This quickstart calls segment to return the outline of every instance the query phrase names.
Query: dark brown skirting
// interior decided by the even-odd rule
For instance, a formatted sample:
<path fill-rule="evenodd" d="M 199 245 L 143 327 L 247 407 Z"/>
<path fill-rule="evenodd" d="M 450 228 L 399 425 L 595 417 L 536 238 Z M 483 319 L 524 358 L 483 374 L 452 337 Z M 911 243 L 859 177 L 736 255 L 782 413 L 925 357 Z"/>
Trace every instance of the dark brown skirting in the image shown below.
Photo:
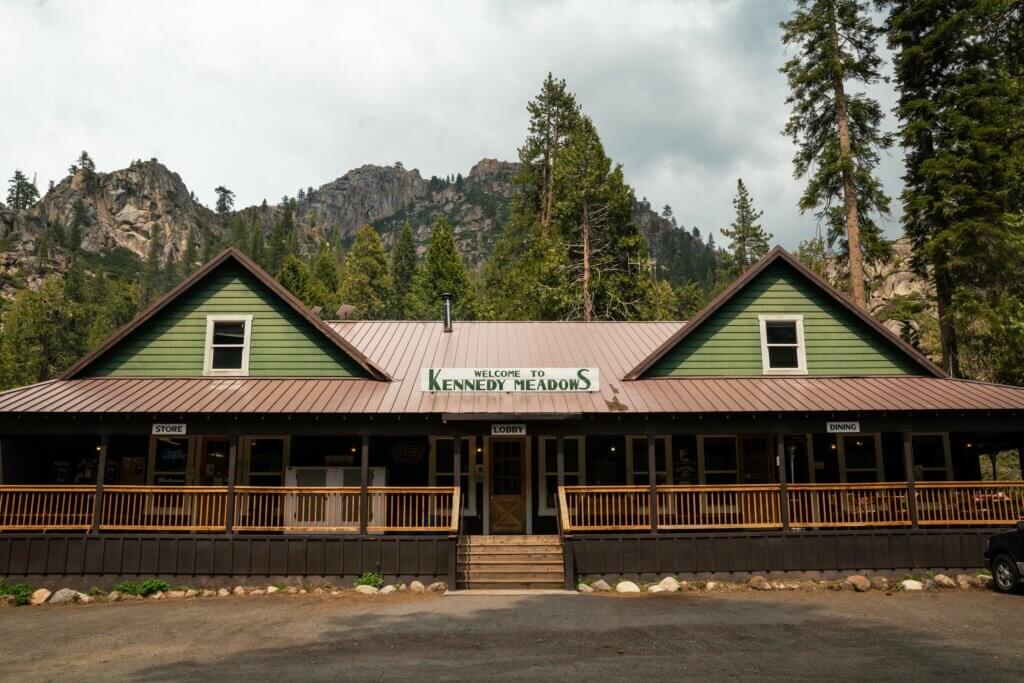
<path fill-rule="evenodd" d="M 162 578 L 175 585 L 227 585 L 233 583 L 324 583 L 343 584 L 367 572 L 380 572 L 387 580 L 436 579 L 453 583 L 456 538 L 445 536 L 375 536 L 301 535 L 87 534 L 28 533 L 24 534 L 0 534 L 0 574 L 10 582 L 47 579 L 51 583 L 58 578 L 76 584 L 106 586 L 122 578 Z"/>
<path fill-rule="evenodd" d="M 1006 529 L 992 528 L 953 528 L 947 529 L 865 530 L 846 530 L 791 532 L 717 532 L 647 535 L 579 535 L 565 538 L 567 567 L 572 566 L 575 576 L 616 576 L 639 577 L 665 575 L 704 577 L 748 576 L 755 573 L 780 573 L 823 577 L 856 571 L 865 572 L 894 573 L 925 569 L 978 569 L 983 567 L 983 555 L 989 535 Z"/>

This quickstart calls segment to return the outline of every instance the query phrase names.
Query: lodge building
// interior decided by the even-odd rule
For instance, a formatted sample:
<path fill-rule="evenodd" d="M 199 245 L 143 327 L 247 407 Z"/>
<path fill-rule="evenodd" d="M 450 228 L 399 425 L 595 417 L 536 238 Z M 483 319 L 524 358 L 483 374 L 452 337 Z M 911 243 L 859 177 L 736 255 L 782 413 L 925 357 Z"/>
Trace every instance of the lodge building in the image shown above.
<path fill-rule="evenodd" d="M 192 577 L 192 581 L 258 577 L 350 579 L 368 570 L 399 577 L 438 577 L 458 586 L 561 586 L 587 575 L 875 571 L 980 567 L 986 535 L 1024 518 L 1024 471 L 1012 481 L 982 481 L 993 453 L 1024 447 L 1024 388 L 952 379 L 778 247 L 774 249 L 690 322 L 453 322 L 448 299 L 441 321 L 323 321 L 249 259 L 231 248 L 200 269 L 58 379 L 0 393 L 0 577 L 78 576 L 87 583 L 130 576 Z"/>

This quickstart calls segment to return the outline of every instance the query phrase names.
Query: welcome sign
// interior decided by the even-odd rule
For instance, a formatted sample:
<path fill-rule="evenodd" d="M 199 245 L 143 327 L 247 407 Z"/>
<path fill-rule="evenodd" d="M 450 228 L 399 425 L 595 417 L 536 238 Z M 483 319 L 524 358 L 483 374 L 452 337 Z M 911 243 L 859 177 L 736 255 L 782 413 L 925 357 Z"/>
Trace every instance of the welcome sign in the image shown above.
<path fill-rule="evenodd" d="M 543 393 L 566 392 L 595 392 L 599 390 L 599 372 L 597 368 L 423 368 L 421 372 L 421 390 L 428 392 L 457 393 L 489 393 L 512 392 Z"/>

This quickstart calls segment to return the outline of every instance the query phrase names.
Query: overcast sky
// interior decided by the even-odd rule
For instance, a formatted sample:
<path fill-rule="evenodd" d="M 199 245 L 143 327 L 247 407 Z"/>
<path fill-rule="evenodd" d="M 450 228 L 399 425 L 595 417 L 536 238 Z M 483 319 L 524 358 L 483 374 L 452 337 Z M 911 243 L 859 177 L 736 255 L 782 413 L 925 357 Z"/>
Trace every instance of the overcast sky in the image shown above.
<path fill-rule="evenodd" d="M 780 134 L 787 116 L 785 80 L 777 71 L 785 59 L 778 24 L 790 9 L 784 0 L 652 2 L 284 2 L 0 1 L 0 171 L 6 179 L 16 167 L 38 175 L 41 192 L 50 179 L 59 180 L 82 149 L 88 150 L 102 171 L 125 167 L 132 159 L 158 157 L 210 206 L 214 187 L 222 183 L 235 190 L 239 207 L 294 194 L 299 187 L 319 186 L 362 164 L 401 162 L 426 176 L 465 172 L 482 157 L 514 159 L 527 130 L 526 106 L 549 70 L 564 78 L 597 126 L 610 157 L 623 164 L 627 180 L 657 208 L 669 203 L 682 224 L 716 231 L 731 220 L 736 177 L 743 177 L 776 240 L 789 248 L 816 231 L 814 218 L 795 209 L 803 183 L 792 176 L 793 145 Z M 892 151 L 880 170 L 891 196 L 899 195 L 900 153 Z M 888 112 L 894 98 L 885 86 L 874 89 Z M 895 216 L 888 225 L 890 235 L 899 232 Z"/>

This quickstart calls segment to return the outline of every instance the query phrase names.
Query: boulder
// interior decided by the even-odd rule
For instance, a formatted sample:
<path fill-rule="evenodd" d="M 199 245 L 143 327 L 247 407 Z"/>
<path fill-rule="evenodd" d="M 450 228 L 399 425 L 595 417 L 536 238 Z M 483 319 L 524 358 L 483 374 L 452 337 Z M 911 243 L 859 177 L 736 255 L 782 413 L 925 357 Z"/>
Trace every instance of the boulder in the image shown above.
<path fill-rule="evenodd" d="M 681 586 L 679 581 L 673 577 L 669 576 L 662 579 L 657 585 L 658 587 L 667 592 L 675 592 L 679 591 Z"/>
<path fill-rule="evenodd" d="M 706 591 L 713 591 L 718 589 L 722 586 L 719 582 L 713 581 L 707 581 L 704 587 Z"/>
<path fill-rule="evenodd" d="M 53 593 L 48 600 L 49 604 L 71 604 L 78 601 L 78 592 L 68 588 L 62 588 Z"/>
<path fill-rule="evenodd" d="M 405 583 L 402 583 L 398 584 L 397 589 L 399 592 L 403 592 L 408 591 L 408 587 Z"/>
<path fill-rule="evenodd" d="M 325 589 L 321 587 L 316 587 L 316 588 L 312 590 L 312 594 L 315 595 L 322 595 L 326 593 Z"/>
<path fill-rule="evenodd" d="M 355 585 L 355 591 L 362 594 L 371 595 L 377 595 L 379 592 L 377 588 L 373 586 L 367 585 Z"/>
<path fill-rule="evenodd" d="M 615 591 L 619 593 L 639 593 L 640 589 L 635 582 L 628 581 L 621 581 L 615 585 Z"/>
<path fill-rule="evenodd" d="M 227 597 L 227 596 L 231 595 L 231 591 L 230 591 L 226 588 L 220 588 L 217 592 L 217 596 L 220 597 Z"/>
<path fill-rule="evenodd" d="M 937 587 L 942 588 L 956 588 L 957 586 L 956 582 L 948 576 L 943 574 L 938 574 L 932 578 Z"/>
<path fill-rule="evenodd" d="M 83 604 L 90 604 L 94 602 L 95 598 L 87 594 L 81 593 L 77 593 L 76 599 L 78 603 Z"/>
<path fill-rule="evenodd" d="M 276 586 L 268 586 L 266 589 L 266 594 L 269 595 L 277 593 L 280 589 Z"/>
<path fill-rule="evenodd" d="M 107 594 L 106 598 L 108 602 L 116 602 L 120 600 L 121 596 L 120 592 L 115 590 Z"/>
<path fill-rule="evenodd" d="M 603 579 L 599 579 L 592 583 L 592 588 L 596 591 L 600 591 L 604 592 L 611 591 L 612 587 Z"/>
<path fill-rule="evenodd" d="M 246 592 L 244 586 L 235 586 L 232 590 L 232 594 L 236 596 L 245 596 Z"/>
<path fill-rule="evenodd" d="M 686 581 L 680 581 L 679 583 L 680 589 L 681 591 L 685 591 L 690 589 L 690 584 Z"/>
<path fill-rule="evenodd" d="M 379 594 L 384 595 L 388 595 L 393 593 L 397 591 L 396 585 L 387 585 L 380 589 Z"/>
<path fill-rule="evenodd" d="M 185 598 L 187 594 L 187 590 L 171 590 L 166 593 L 166 597 L 170 599 L 181 599 Z"/>
<path fill-rule="evenodd" d="M 934 590 L 937 586 L 933 579 L 927 578 L 924 582 L 924 586 L 925 590 Z"/>
<path fill-rule="evenodd" d="M 888 578 L 879 576 L 875 576 L 870 579 L 871 587 L 876 590 L 881 591 L 888 591 L 890 587 L 890 583 Z"/>
<path fill-rule="evenodd" d="M 583 593 L 594 593 L 594 588 L 584 583 L 578 583 L 577 588 L 578 592 Z"/>
<path fill-rule="evenodd" d="M 262 589 L 255 589 L 248 592 L 249 597 L 250 596 L 262 596 L 266 594 L 264 590 Z"/>
<path fill-rule="evenodd" d="M 426 592 L 426 586 L 421 582 L 417 580 L 413 580 L 409 585 L 409 590 L 414 593 L 421 593 Z"/>
<path fill-rule="evenodd" d="M 772 590 L 771 584 L 762 576 L 757 575 L 750 578 L 747 583 L 752 589 L 756 590 L 767 591 Z"/>
<path fill-rule="evenodd" d="M 286 586 L 282 592 L 286 594 L 299 594 L 299 588 L 295 586 Z"/>
<path fill-rule="evenodd" d="M 990 587 L 992 580 L 991 576 L 980 574 L 974 578 L 973 582 L 975 586 L 979 588 L 986 589 Z"/>
<path fill-rule="evenodd" d="M 217 592 L 213 590 L 209 589 L 205 589 L 199 592 L 199 596 L 205 598 L 209 598 L 217 596 Z"/>
<path fill-rule="evenodd" d="M 969 576 L 964 574 L 959 574 L 956 578 L 956 582 L 957 586 L 961 589 L 970 589 L 973 585 Z"/>
<path fill-rule="evenodd" d="M 851 575 L 846 578 L 846 582 L 857 592 L 867 592 L 871 590 L 872 586 L 871 581 L 862 575 Z"/>
<path fill-rule="evenodd" d="M 904 591 L 920 591 L 924 590 L 924 585 L 919 581 L 911 579 L 907 579 L 902 581 L 900 585 Z"/>
<path fill-rule="evenodd" d="M 6 594 L 2 594 L 0 597 L 0 608 L 15 607 L 15 599 L 13 595 Z"/>
<path fill-rule="evenodd" d="M 165 598 L 164 593 L 161 591 L 157 591 L 147 596 L 151 599 L 156 600 L 161 600 Z"/>
<path fill-rule="evenodd" d="M 657 593 L 666 592 L 666 590 L 659 585 L 655 584 L 656 585 L 651 585 L 647 587 L 647 592 L 652 593 Z"/>
<path fill-rule="evenodd" d="M 426 589 L 430 592 L 443 592 L 447 591 L 447 587 L 446 583 L 442 582 L 435 582 L 430 584 Z"/>
<path fill-rule="evenodd" d="M 47 602 L 51 598 L 52 592 L 44 588 L 40 588 L 33 592 L 30 601 L 30 605 L 41 605 Z"/>

